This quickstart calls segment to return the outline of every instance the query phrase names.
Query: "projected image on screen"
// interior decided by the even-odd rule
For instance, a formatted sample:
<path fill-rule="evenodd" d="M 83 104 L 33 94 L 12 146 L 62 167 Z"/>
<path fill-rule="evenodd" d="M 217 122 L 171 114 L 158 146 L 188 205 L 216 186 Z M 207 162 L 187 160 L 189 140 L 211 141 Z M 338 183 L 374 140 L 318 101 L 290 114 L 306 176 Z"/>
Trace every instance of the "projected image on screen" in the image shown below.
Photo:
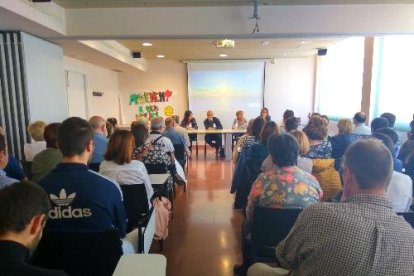
<path fill-rule="evenodd" d="M 263 98 L 264 62 L 231 62 L 227 63 L 217 62 L 189 63 L 187 67 L 188 72 L 189 106 L 198 122 L 200 128 L 203 128 L 203 122 L 206 117 L 206 110 L 214 110 L 214 116 L 220 119 L 224 128 L 231 128 L 237 110 L 243 110 L 247 120 L 258 116 L 262 106 Z"/>

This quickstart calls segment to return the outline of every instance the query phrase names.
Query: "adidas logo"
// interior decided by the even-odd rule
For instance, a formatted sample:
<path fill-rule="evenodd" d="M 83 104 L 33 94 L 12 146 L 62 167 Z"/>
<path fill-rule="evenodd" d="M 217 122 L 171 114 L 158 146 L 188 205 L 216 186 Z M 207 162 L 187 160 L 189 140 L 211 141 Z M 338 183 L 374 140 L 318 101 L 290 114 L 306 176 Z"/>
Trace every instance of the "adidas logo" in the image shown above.
<path fill-rule="evenodd" d="M 58 197 L 53 194 L 49 194 L 50 198 L 57 206 L 53 208 L 49 211 L 49 218 L 54 219 L 67 219 L 80 218 L 84 218 L 92 216 L 91 208 L 72 208 L 72 206 L 69 206 L 74 200 L 76 196 L 76 193 L 74 193 L 67 195 L 65 189 L 61 189 Z"/>
<path fill-rule="evenodd" d="M 59 195 L 59 197 L 53 194 L 50 194 L 50 198 L 56 205 L 61 206 L 66 206 L 72 203 L 75 198 L 76 194 L 77 193 L 73 193 L 68 196 L 67 195 L 65 190 L 63 189 L 61 189 Z"/>

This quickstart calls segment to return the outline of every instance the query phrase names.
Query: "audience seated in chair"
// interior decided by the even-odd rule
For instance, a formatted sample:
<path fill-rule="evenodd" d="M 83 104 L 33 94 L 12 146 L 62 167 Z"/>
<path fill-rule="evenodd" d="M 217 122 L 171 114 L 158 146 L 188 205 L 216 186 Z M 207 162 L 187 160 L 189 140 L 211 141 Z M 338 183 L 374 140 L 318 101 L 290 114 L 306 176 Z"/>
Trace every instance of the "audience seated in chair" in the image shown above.
<path fill-rule="evenodd" d="M 39 185 L 45 190 L 51 200 L 52 209 L 49 213 L 49 220 L 44 229 L 51 231 L 66 231 L 70 232 L 89 231 L 105 231 L 114 229 L 118 230 L 119 238 L 124 239 L 124 252 L 132 253 L 136 252 L 137 238 L 137 233 L 132 232 L 126 235 L 126 216 L 122 200 L 122 194 L 118 183 L 89 170 L 86 164 L 93 152 L 93 141 L 94 133 L 87 121 L 77 117 L 72 117 L 67 119 L 60 125 L 58 133 L 58 144 L 63 156 L 63 162 L 59 164 L 46 176 L 39 181 Z"/>
<path fill-rule="evenodd" d="M 323 191 L 323 196 L 322 201 L 328 201 L 336 195 L 341 189 L 341 181 L 339 173 L 335 168 L 335 159 L 312 159 L 313 164 L 312 169 L 312 174 L 318 181 Z"/>
<path fill-rule="evenodd" d="M 94 116 L 89 119 L 89 123 L 92 128 L 94 132 L 93 140 L 94 144 L 94 148 L 92 157 L 89 163 L 89 167 L 93 170 L 97 172 L 99 171 L 99 165 L 104 159 L 104 155 L 106 151 L 108 141 L 107 137 L 108 135 L 106 125 L 106 120 L 102 117 L 98 116 Z"/>
<path fill-rule="evenodd" d="M 277 166 L 277 168 L 267 173 L 260 174 L 251 189 L 248 199 L 248 204 L 246 208 L 246 219 L 244 225 L 242 236 L 242 248 L 244 259 L 242 266 L 235 266 L 235 274 L 242 274 L 247 270 L 249 263 L 247 252 L 249 252 L 249 238 L 255 207 L 258 206 L 273 208 L 303 208 L 320 201 L 322 194 L 322 190 L 315 178 L 297 167 L 297 159 L 299 152 L 299 146 L 297 140 L 291 134 L 284 134 L 276 135 L 269 137 L 269 151 L 272 156 L 273 161 Z"/>
<path fill-rule="evenodd" d="M 192 111 L 188 110 L 186 111 L 185 111 L 183 120 L 181 121 L 180 126 L 188 130 L 198 129 L 198 126 L 196 120 L 193 116 L 193 115 Z M 197 134 L 189 134 L 190 144 L 190 152 L 192 149 L 192 143 L 194 140 L 197 144 Z M 198 149 L 196 149 L 197 151 L 198 153 Z"/>
<path fill-rule="evenodd" d="M 344 191 L 341 203 L 320 203 L 314 204 L 303 210 L 289 234 L 277 247 L 276 256 L 282 268 L 291 270 L 289 275 L 411 275 L 414 270 L 414 230 L 404 219 L 396 214 L 392 208 L 391 202 L 385 197 L 386 188 L 391 178 L 392 172 L 392 156 L 388 149 L 379 141 L 372 139 L 363 139 L 356 142 L 349 147 L 344 156 Z M 264 265 L 254 265 L 248 274 L 252 276 L 261 275 L 272 275 L 272 267 Z"/>
<path fill-rule="evenodd" d="M 28 125 L 27 129 L 31 138 L 31 143 L 26 143 L 24 146 L 24 151 L 25 161 L 29 162 L 33 161 L 34 156 L 45 149 L 46 147 L 46 143 L 44 140 L 44 130 L 47 124 L 45 122 L 41 121 L 36 121 Z"/>
<path fill-rule="evenodd" d="M 145 165 L 140 160 L 132 160 L 132 155 L 135 144 L 135 140 L 133 134 L 126 130 L 118 130 L 117 132 L 113 133 L 109 140 L 107 151 L 104 156 L 105 160 L 101 163 L 99 173 L 114 180 L 122 186 L 127 185 L 143 185 L 145 188 L 147 197 L 146 201 L 148 205 L 148 209 L 152 207 L 151 199 L 154 193 Z"/>
<path fill-rule="evenodd" d="M 255 119 L 250 119 L 247 126 L 246 133 L 240 136 L 237 141 L 235 150 L 233 152 L 232 161 L 234 165 L 237 163 L 239 156 L 240 153 L 246 140 L 250 135 L 251 137 L 252 128 L 254 120 Z"/>
<path fill-rule="evenodd" d="M 18 182 L 18 180 L 7 176 L 6 173 L 4 169 L 5 169 L 9 161 L 9 157 L 8 157 L 6 141 L 5 137 L 1 132 L 0 135 L 0 189 L 1 189 L 12 184 L 16 182 Z"/>
<path fill-rule="evenodd" d="M 45 127 L 44 136 L 46 143 L 46 149 L 39 153 L 34 157 L 33 162 L 31 168 L 32 181 L 37 182 L 45 176 L 59 164 L 63 160 L 63 156 L 61 152 L 58 148 L 57 142 L 58 130 L 61 123 L 51 123 Z"/>
<path fill-rule="evenodd" d="M 366 114 L 363 112 L 356 112 L 353 118 L 353 122 L 354 126 L 353 133 L 359 135 L 365 136 L 367 135 L 371 135 L 371 129 L 367 126 L 366 125 Z"/>
<path fill-rule="evenodd" d="M 359 139 L 359 135 L 352 133 L 353 129 L 353 125 L 350 119 L 340 119 L 337 124 L 338 130 L 338 134 L 332 137 L 329 137 L 329 140 L 332 146 L 332 158 L 335 159 L 335 169 L 339 171 L 341 164 L 341 159 L 347 148 L 354 142 Z"/>
<path fill-rule="evenodd" d="M 176 124 L 175 120 L 171 117 L 167 117 L 165 120 L 165 129 L 163 132 L 163 136 L 164 136 L 170 139 L 173 145 L 181 145 L 184 149 L 187 156 L 190 154 L 190 151 L 188 147 L 187 148 L 187 143 L 184 134 L 179 132 L 175 130 Z M 184 167 L 185 159 L 184 157 L 183 159 L 179 160 L 180 164 Z"/>
<path fill-rule="evenodd" d="M 185 146 L 188 150 L 188 153 L 186 149 L 186 153 L 187 152 L 189 157 L 191 156 L 191 152 L 190 147 L 191 149 L 191 144 L 190 140 L 189 135 L 186 130 L 185 128 L 180 126 L 180 119 L 178 115 L 174 115 L 170 117 L 174 120 L 174 127 L 175 131 L 176 131 L 183 134 L 185 139 Z"/>
<path fill-rule="evenodd" d="M 326 120 L 316 115 L 310 116 L 310 118 L 308 123 L 303 130 L 306 134 L 309 140 L 310 146 L 310 150 L 305 156 L 309 158 L 314 159 L 318 158 L 320 159 L 327 158 L 331 158 L 332 148 L 331 143 L 326 139 L 328 135 L 328 131 L 327 124 Z"/>
<path fill-rule="evenodd" d="M 0 190 L 0 275 L 29 275 L 62 276 L 67 274 L 62 271 L 50 270 L 34 266 L 28 263 L 31 251 L 34 251 L 42 237 L 43 228 L 48 217 L 50 206 L 48 198 L 45 192 L 39 186 L 29 182 L 19 182 Z"/>

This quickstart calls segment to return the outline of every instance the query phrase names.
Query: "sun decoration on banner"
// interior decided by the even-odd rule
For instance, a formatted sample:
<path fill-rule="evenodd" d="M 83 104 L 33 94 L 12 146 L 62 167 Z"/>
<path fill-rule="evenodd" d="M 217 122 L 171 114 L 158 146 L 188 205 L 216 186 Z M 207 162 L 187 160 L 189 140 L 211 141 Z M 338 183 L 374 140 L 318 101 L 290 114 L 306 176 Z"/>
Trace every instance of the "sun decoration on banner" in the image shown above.
<path fill-rule="evenodd" d="M 169 105 L 164 108 L 164 112 L 165 116 L 169 116 L 168 117 L 173 115 L 173 111 L 174 111 L 172 106 Z"/>

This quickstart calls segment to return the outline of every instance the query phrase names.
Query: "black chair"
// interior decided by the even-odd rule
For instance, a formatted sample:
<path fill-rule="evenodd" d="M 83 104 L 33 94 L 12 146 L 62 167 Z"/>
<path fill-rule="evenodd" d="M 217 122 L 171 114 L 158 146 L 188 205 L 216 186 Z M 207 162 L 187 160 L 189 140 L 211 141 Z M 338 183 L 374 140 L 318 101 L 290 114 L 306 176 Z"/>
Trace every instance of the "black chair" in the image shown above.
<path fill-rule="evenodd" d="M 147 170 L 148 174 L 163 174 L 170 173 L 168 170 L 167 166 L 164 164 L 149 164 L 145 163 L 145 166 Z M 165 186 L 164 184 L 161 191 L 157 190 L 153 191 L 166 197 L 173 203 L 173 200 L 175 196 L 175 185 L 173 184 L 171 188 L 167 185 L 167 182 Z"/>
<path fill-rule="evenodd" d="M 119 260 L 122 254 L 122 242 L 119 236 L 118 230 L 109 230 L 100 232 L 68 232 L 44 231 L 43 236 L 32 259 L 34 265 L 46 268 L 64 270 L 70 275 L 92 275 L 101 276 L 112 275 Z"/>
<path fill-rule="evenodd" d="M 401 213 L 396 213 L 399 215 L 403 217 L 412 227 L 413 229 L 414 227 L 414 212 L 399 212 Z"/>
<path fill-rule="evenodd" d="M 147 230 L 149 229 L 148 225 L 153 215 L 154 208 L 149 209 L 146 190 L 144 184 L 138 184 L 134 185 L 120 185 L 121 189 L 123 193 L 123 199 L 124 205 L 128 220 L 127 227 L 127 233 L 138 227 L 138 253 L 149 253 L 144 250 L 150 247 L 151 245 L 154 234 L 151 235 Z M 163 249 L 163 242 L 162 240 L 159 241 L 160 253 Z"/>
<path fill-rule="evenodd" d="M 89 163 L 88 166 L 90 169 L 96 172 L 99 172 L 100 163 Z"/>
<path fill-rule="evenodd" d="M 197 134 L 188 134 L 190 142 L 190 150 L 192 153 L 192 145 L 194 141 L 196 145 L 195 144 L 196 150 L 196 157 L 198 157 L 198 139 Z"/>
<path fill-rule="evenodd" d="M 175 157 L 179 163 L 182 167 L 186 175 L 188 175 L 188 158 L 185 151 L 185 145 L 181 144 L 173 144 L 174 148 L 174 153 Z M 184 187 L 184 191 L 185 193 L 187 189 L 187 185 L 185 183 Z"/>
<path fill-rule="evenodd" d="M 251 258 L 253 262 L 267 262 L 271 263 L 277 261 L 275 255 L 275 248 L 288 234 L 295 222 L 302 209 L 276 209 L 257 206 L 255 207 L 254 216 L 252 221 L 251 234 Z"/>

